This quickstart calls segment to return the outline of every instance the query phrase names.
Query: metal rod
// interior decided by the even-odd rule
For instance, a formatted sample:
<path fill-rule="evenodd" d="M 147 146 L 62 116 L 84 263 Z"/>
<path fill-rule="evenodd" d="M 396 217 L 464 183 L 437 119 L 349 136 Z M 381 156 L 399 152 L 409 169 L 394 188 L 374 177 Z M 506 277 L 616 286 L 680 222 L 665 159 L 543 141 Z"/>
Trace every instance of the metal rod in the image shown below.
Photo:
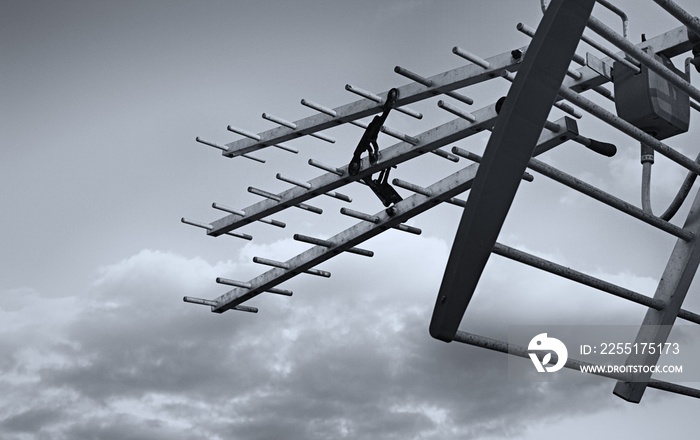
<path fill-rule="evenodd" d="M 482 58 L 475 55 L 455 45 L 452 50 L 453 53 L 465 59 L 486 69 L 490 68 L 490 63 Z"/>
<path fill-rule="evenodd" d="M 303 188 L 309 190 L 312 188 L 312 185 L 307 182 L 302 182 L 291 178 L 285 177 L 278 173 L 276 176 L 277 179 Z M 334 191 L 325 192 L 324 195 L 348 202 L 352 202 L 352 199 L 348 196 L 344 194 L 338 193 Z"/>
<path fill-rule="evenodd" d="M 630 290 L 602 280 L 572 269 L 538 257 L 502 244 L 497 242 L 494 246 L 493 252 L 498 255 L 530 266 L 576 282 L 611 294 L 630 301 L 658 310 L 662 309 L 664 306 L 663 302 L 654 299 Z"/>
<path fill-rule="evenodd" d="M 278 143 L 273 145 L 274 147 L 290 152 L 294 154 L 298 154 L 299 152 L 299 150 L 282 143 Z"/>
<path fill-rule="evenodd" d="M 380 222 L 380 218 L 375 215 L 371 215 L 343 207 L 340 211 L 342 214 L 351 217 L 370 222 L 375 224 Z"/>
<path fill-rule="evenodd" d="M 424 195 L 429 197 L 432 196 L 432 191 L 423 187 L 417 185 L 397 178 L 396 178 L 391 182 L 396 186 L 406 189 L 413 192 Z"/>
<path fill-rule="evenodd" d="M 253 262 L 256 263 L 284 269 L 288 270 L 290 267 L 290 265 L 286 263 L 273 260 L 259 257 L 258 258 L 257 256 L 253 258 Z"/>
<path fill-rule="evenodd" d="M 460 207 L 464 208 L 466 205 L 466 201 L 461 199 L 453 198 L 449 198 L 451 199 L 446 200 L 447 203 Z"/>
<path fill-rule="evenodd" d="M 443 109 L 459 117 L 472 122 L 476 122 L 476 117 L 472 114 L 461 109 L 449 103 L 442 100 L 439 100 L 437 104 L 439 108 Z"/>
<path fill-rule="evenodd" d="M 251 139 L 259 141 L 259 136 L 249 132 L 229 126 L 229 130 L 242 135 Z M 196 141 L 222 150 L 227 152 L 228 147 L 210 142 L 202 140 L 197 136 Z M 273 146 L 286 151 L 296 154 L 300 151 L 296 149 L 288 146 L 280 143 Z M 246 154 L 242 154 L 242 156 L 252 159 L 253 160 L 260 161 L 262 160 Z M 265 114 L 262 115 L 265 117 Z"/>
<path fill-rule="evenodd" d="M 254 257 L 253 262 L 264 265 L 281 268 L 286 270 L 290 270 L 290 265 L 287 263 L 277 261 L 258 257 Z M 316 269 L 306 269 L 303 273 L 322 277 L 326 278 L 330 278 L 331 274 L 330 272 Z"/>
<path fill-rule="evenodd" d="M 399 224 L 391 228 L 396 229 L 401 231 L 417 235 L 421 235 L 423 231 L 419 228 L 404 224 Z"/>
<path fill-rule="evenodd" d="M 472 105 L 475 101 L 473 99 L 469 97 L 453 91 L 447 91 L 443 93 L 452 98 L 462 102 L 468 105 Z"/>
<path fill-rule="evenodd" d="M 248 131 L 235 127 L 228 125 L 227 130 L 248 138 L 258 141 L 260 141 L 262 137 L 258 135 Z"/>
<path fill-rule="evenodd" d="M 700 324 L 700 314 L 695 313 L 687 310 L 681 309 L 678 314 L 678 317 L 685 320 L 698 324 Z"/>
<path fill-rule="evenodd" d="M 335 246 L 332 242 L 325 240 L 320 239 L 299 234 L 294 234 L 293 239 L 299 241 L 311 244 L 328 248 L 331 248 Z M 375 254 L 373 251 L 353 247 L 344 251 L 351 253 L 364 256 L 371 257 Z"/>
<path fill-rule="evenodd" d="M 302 203 L 301 203 L 294 205 L 294 206 L 300 209 L 314 213 L 319 215 L 323 213 L 323 210 L 320 208 L 306 204 Z"/>
<path fill-rule="evenodd" d="M 227 147 L 213 142 L 204 140 L 199 137 L 196 137 L 196 142 L 209 146 L 219 149 L 223 151 L 227 151 Z"/>
<path fill-rule="evenodd" d="M 212 225 L 201 222 L 182 217 L 181 220 L 182 223 L 201 228 L 208 230 L 212 230 Z"/>
<path fill-rule="evenodd" d="M 330 143 L 334 144 L 337 141 L 333 138 L 319 133 L 308 133 L 308 135 L 313 137 L 324 141 Z"/>
<path fill-rule="evenodd" d="M 682 8 L 674 2 L 670 0 L 654 0 L 656 3 L 689 28 L 698 36 L 700 36 L 700 18 L 692 16 Z"/>
<path fill-rule="evenodd" d="M 204 299 L 193 297 L 188 296 L 184 296 L 183 299 L 184 302 L 202 305 L 207 305 L 212 307 L 216 307 L 218 304 L 216 301 Z"/>
<path fill-rule="evenodd" d="M 621 18 L 623 26 L 623 34 L 624 38 L 629 40 L 628 31 L 629 24 L 629 20 L 627 14 L 619 8 L 606 0 L 595 0 L 600 4 L 607 8 L 611 11 L 616 14 Z"/>
<path fill-rule="evenodd" d="M 282 176 L 280 173 L 277 173 L 276 176 L 277 179 L 306 189 L 311 189 L 312 185 L 307 182 L 303 182 L 290 178 Z"/>
<path fill-rule="evenodd" d="M 336 117 L 337 113 L 335 110 L 329 108 L 324 106 L 305 99 L 301 99 L 301 104 L 308 107 L 330 116 L 335 117 Z"/>
<path fill-rule="evenodd" d="M 602 96 L 613 102 L 614 102 L 614 96 L 613 92 L 602 86 L 597 86 L 592 88 L 593 90 Z"/>
<path fill-rule="evenodd" d="M 377 103 L 382 103 L 383 99 L 378 95 L 355 86 L 351 84 L 345 84 L 345 90 L 371 100 Z"/>
<path fill-rule="evenodd" d="M 692 240 L 694 236 L 692 233 L 652 215 L 646 213 L 641 209 L 574 177 L 536 159 L 531 159 L 528 165 L 529 168 L 590 197 L 623 212 L 648 224 L 686 241 Z"/>
<path fill-rule="evenodd" d="M 345 89 L 350 92 L 356 94 L 365 98 L 373 101 L 377 103 L 383 103 L 384 99 L 377 95 L 373 93 L 352 85 L 350 84 L 346 84 Z M 406 107 L 397 107 L 396 110 L 417 119 L 422 119 L 423 117 L 422 113 Z"/>
<path fill-rule="evenodd" d="M 567 71 L 567 75 L 577 80 L 582 78 L 582 73 L 578 71 L 571 68 L 568 68 Z"/>
<path fill-rule="evenodd" d="M 208 230 L 212 230 L 212 225 L 182 217 L 181 222 L 189 225 L 194 226 Z M 247 234 L 239 233 L 234 233 L 229 231 L 225 234 L 227 235 L 251 241 L 253 237 Z"/>
<path fill-rule="evenodd" d="M 219 284 L 227 285 L 249 289 L 253 288 L 251 282 L 243 282 L 235 280 L 225 278 L 221 277 L 217 277 L 215 281 Z M 292 292 L 287 290 L 281 289 L 271 288 L 264 291 L 285 296 L 292 296 Z"/>
<path fill-rule="evenodd" d="M 250 186 L 249 185 L 248 190 L 249 193 L 257 195 L 279 202 L 282 200 L 282 197 L 278 196 L 274 194 L 254 187 Z"/>
<path fill-rule="evenodd" d="M 400 132 L 394 130 L 386 126 L 382 126 L 381 131 L 391 136 L 408 143 L 415 145 L 419 143 L 419 140 L 415 138 Z"/>
<path fill-rule="evenodd" d="M 241 154 L 240 156 L 253 161 L 261 163 L 266 163 L 266 160 L 252 156 L 247 153 L 243 153 L 245 154 Z"/>
<path fill-rule="evenodd" d="M 598 4 L 602 5 L 620 17 L 622 21 L 623 35 L 625 39 L 629 39 L 628 34 L 629 20 L 627 14 L 619 8 L 606 0 L 596 0 Z M 541 0 L 541 8 L 544 14 L 546 10 L 546 0 Z"/>
<path fill-rule="evenodd" d="M 202 305 L 207 305 L 211 307 L 217 307 L 218 303 L 215 301 L 198 298 L 194 297 L 186 296 L 182 298 L 184 302 Z M 232 308 L 235 310 L 253 313 L 257 313 L 258 309 L 254 307 L 244 306 L 240 305 Z"/>
<path fill-rule="evenodd" d="M 456 163 L 459 162 L 459 157 L 456 156 L 443 150 L 438 148 L 439 149 L 432 150 L 431 153 L 448 160 Z"/>
<path fill-rule="evenodd" d="M 212 208 L 240 216 L 245 217 L 245 211 L 241 210 L 234 209 L 218 203 L 212 203 Z M 257 220 L 263 223 L 282 228 L 286 227 L 285 223 L 277 220 L 271 219 L 262 218 Z"/>
<path fill-rule="evenodd" d="M 240 305 L 237 306 L 232 309 L 239 311 L 247 312 L 252 313 L 258 313 L 258 308 Z"/>
<path fill-rule="evenodd" d="M 700 164 L 687 157 L 631 124 L 577 93 L 565 87 L 561 87 L 559 93 L 562 97 L 582 108 L 591 114 L 604 121 L 626 134 L 652 148 L 690 171 L 700 174 Z"/>
<path fill-rule="evenodd" d="M 357 211 L 345 208 L 341 208 L 341 214 L 345 215 L 372 223 L 376 224 L 380 222 L 380 218 L 375 215 L 370 215 Z M 418 235 L 422 235 L 422 230 L 416 227 L 411 226 L 404 224 L 399 224 L 391 226 L 393 227 L 391 228 Z"/>
<path fill-rule="evenodd" d="M 200 298 L 188 297 L 183 297 L 184 302 L 205 305 L 209 305 L 213 308 L 218 306 L 218 303 L 212 301 L 199 299 Z M 231 308 L 234 310 L 252 313 L 258 313 L 258 308 L 240 305 L 238 305 Z M 199 301 L 207 301 L 206 303 Z"/>
<path fill-rule="evenodd" d="M 248 192 L 257 195 L 273 200 L 277 202 L 282 202 L 282 197 L 266 191 L 250 186 L 248 188 Z M 319 214 L 323 213 L 322 209 L 303 203 L 294 204 L 295 207 L 308 211 Z"/>
<path fill-rule="evenodd" d="M 397 66 L 393 69 L 396 73 L 405 77 L 421 84 L 427 87 L 431 87 L 433 84 L 432 80 L 428 79 L 400 66 Z"/>
<path fill-rule="evenodd" d="M 216 283 L 221 284 L 227 285 L 244 288 L 248 289 L 252 288 L 252 284 L 249 282 L 244 282 L 230 279 L 221 277 L 217 277 L 216 279 Z"/>
<path fill-rule="evenodd" d="M 213 204 L 212 202 L 212 208 L 216 209 L 243 217 L 245 217 L 245 211 L 236 209 L 214 202 Z"/>
<path fill-rule="evenodd" d="M 265 290 L 267 292 L 284 296 L 292 296 L 293 292 L 289 290 L 277 288 L 269 288 Z"/>
<path fill-rule="evenodd" d="M 352 202 L 352 198 L 349 196 L 342 193 L 339 193 L 335 191 L 329 191 L 325 193 L 324 194 L 324 195 L 344 201 L 350 203 Z"/>
<path fill-rule="evenodd" d="M 271 115 L 267 113 L 262 113 L 262 118 L 278 124 L 292 129 L 296 129 L 297 125 L 294 123 L 278 117 Z"/>
<path fill-rule="evenodd" d="M 555 133 L 559 132 L 562 129 L 561 126 L 550 121 L 545 121 L 544 127 L 549 130 Z"/>
<path fill-rule="evenodd" d="M 223 151 L 227 151 L 228 149 L 227 147 L 213 142 L 204 140 L 198 137 L 196 137 L 195 141 L 218 149 L 219 149 Z M 241 156 L 254 161 L 261 163 L 265 163 L 265 160 L 252 156 L 248 154 L 242 154 Z"/>
<path fill-rule="evenodd" d="M 313 159 L 309 159 L 308 164 L 315 167 L 334 174 L 341 176 L 346 173 L 341 168 L 333 167 L 322 163 Z"/>

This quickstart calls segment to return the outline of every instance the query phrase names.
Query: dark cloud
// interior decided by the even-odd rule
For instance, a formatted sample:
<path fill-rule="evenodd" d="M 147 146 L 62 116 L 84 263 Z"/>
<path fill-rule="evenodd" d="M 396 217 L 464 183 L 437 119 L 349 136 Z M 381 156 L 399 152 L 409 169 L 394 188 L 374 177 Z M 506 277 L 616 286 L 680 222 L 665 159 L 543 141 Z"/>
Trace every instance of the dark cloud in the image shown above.
<path fill-rule="evenodd" d="M 28 410 L 7 418 L 2 423 L 2 427 L 9 432 L 14 433 L 35 433 L 41 430 L 42 427 L 52 425 L 65 417 L 65 413 L 59 409 L 39 408 Z"/>
<path fill-rule="evenodd" d="M 57 331 L 45 355 L 55 361 L 38 363 L 32 386 L 40 400 L 18 399 L 17 410 L 6 415 L 1 425 L 7 433 L 44 425 L 59 438 L 194 438 L 194 432 L 206 437 L 234 435 L 241 439 L 284 438 L 459 438 L 463 434 L 488 433 L 507 436 L 527 427 L 532 416 L 539 420 L 582 410 L 580 405 L 565 404 L 569 390 L 534 383 L 514 384 L 508 382 L 506 356 L 455 343 L 446 344 L 431 339 L 426 332 L 430 308 L 420 308 L 433 300 L 425 291 L 437 275 L 415 278 L 415 283 L 403 286 L 400 300 L 391 291 L 392 282 L 378 278 L 353 278 L 353 283 L 343 283 L 352 274 L 341 275 L 332 283 L 333 291 L 323 302 L 316 299 L 324 292 L 309 291 L 292 298 L 270 298 L 258 316 L 228 312 L 222 316 L 210 314 L 206 309 L 178 302 L 191 286 L 209 283 L 218 270 L 236 271 L 235 263 L 210 265 L 199 259 L 187 259 L 167 253 L 146 251 L 103 270 L 77 316 Z M 383 252 L 382 260 L 408 254 L 406 246 L 379 240 L 374 245 Z M 417 239 L 424 255 L 434 255 L 438 261 L 446 246 L 438 240 Z M 431 269 L 417 257 L 406 257 L 403 262 L 409 274 Z M 59 405 L 69 398 L 73 403 L 69 412 Z M 584 392 L 594 396 L 602 389 L 596 385 Z M 530 400 L 542 405 L 523 405 Z"/>

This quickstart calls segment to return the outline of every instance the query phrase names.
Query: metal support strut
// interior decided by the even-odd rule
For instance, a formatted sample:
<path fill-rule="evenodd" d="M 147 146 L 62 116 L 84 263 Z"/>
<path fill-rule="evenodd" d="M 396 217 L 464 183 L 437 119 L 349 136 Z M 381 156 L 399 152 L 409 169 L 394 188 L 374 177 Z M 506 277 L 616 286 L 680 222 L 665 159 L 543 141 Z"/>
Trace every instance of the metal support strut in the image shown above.
<path fill-rule="evenodd" d="M 433 337 L 448 342 L 452 341 L 492 250 L 543 127 L 587 22 L 595 0 L 554 0 L 548 8 L 538 28 L 498 117 L 462 216 L 445 271 L 430 325 L 430 332 Z"/>

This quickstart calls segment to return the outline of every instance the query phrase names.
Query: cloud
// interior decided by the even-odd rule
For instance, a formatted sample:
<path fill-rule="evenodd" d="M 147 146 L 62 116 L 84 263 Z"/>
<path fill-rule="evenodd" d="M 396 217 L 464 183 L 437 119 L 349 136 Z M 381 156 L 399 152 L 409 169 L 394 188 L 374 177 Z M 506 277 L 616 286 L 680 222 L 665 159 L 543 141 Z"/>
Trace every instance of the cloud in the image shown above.
<path fill-rule="evenodd" d="M 568 400 L 574 386 L 563 383 L 508 383 L 507 356 L 456 343 L 446 344 L 429 338 L 427 326 L 449 247 L 443 240 L 424 236 L 407 240 L 398 232 L 390 232 L 365 243 L 376 252 L 374 260 L 345 254 L 325 264 L 333 274 L 330 279 L 298 278 L 293 298 L 270 295 L 256 298 L 257 315 L 229 311 L 222 315 L 211 314 L 207 308 L 181 303 L 181 296 L 216 297 L 212 279 L 223 274 L 249 270 L 247 260 L 210 263 L 202 259 L 146 250 L 102 269 L 84 296 L 40 301 L 32 311 L 16 304 L 3 317 L 9 316 L 36 345 L 13 343 L 17 335 L 4 325 L 0 339 L 15 361 L 2 363 L 0 433 L 4 439 L 21 439 L 31 434 L 38 439 L 122 438 L 227 438 L 254 439 L 275 438 L 442 439 L 487 436 L 517 436 L 535 423 L 574 414 L 600 411 L 607 407 L 612 383 L 592 378 L 583 388 L 576 382 L 577 402 Z M 525 282 L 499 284 L 489 277 L 485 287 L 509 286 L 507 301 L 543 293 Z M 480 327 L 500 306 L 486 300 L 475 312 L 486 317 L 466 323 L 475 332 L 498 326 Z M 281 242 L 264 251 L 285 253 L 289 243 Z"/>

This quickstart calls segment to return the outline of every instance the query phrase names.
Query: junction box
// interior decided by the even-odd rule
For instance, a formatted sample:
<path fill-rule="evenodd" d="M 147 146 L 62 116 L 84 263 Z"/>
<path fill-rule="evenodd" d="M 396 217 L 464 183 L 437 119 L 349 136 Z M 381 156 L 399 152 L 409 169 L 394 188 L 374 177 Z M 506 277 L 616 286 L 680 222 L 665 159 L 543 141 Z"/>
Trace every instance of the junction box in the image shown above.
<path fill-rule="evenodd" d="M 690 108 L 689 95 L 644 65 L 640 65 L 641 71 L 637 73 L 619 61 L 615 61 L 613 68 L 613 75 L 616 111 L 619 117 L 660 140 L 688 131 L 690 114 Z M 689 75 L 676 69 L 670 59 L 662 55 L 654 54 L 655 59 L 689 82 Z"/>

